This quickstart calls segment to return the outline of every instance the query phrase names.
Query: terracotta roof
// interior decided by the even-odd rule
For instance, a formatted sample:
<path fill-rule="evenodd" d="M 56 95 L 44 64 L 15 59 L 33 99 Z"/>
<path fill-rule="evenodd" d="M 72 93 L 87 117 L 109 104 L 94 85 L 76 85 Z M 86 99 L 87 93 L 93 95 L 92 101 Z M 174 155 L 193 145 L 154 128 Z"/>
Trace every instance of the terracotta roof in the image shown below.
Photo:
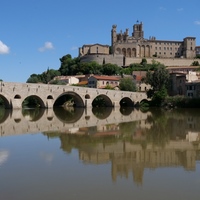
<path fill-rule="evenodd" d="M 79 85 L 87 85 L 88 83 L 88 81 L 82 81 L 77 84 Z"/>
<path fill-rule="evenodd" d="M 118 81 L 122 78 L 114 76 L 113 76 L 90 76 L 96 78 L 98 80 L 105 80 Z"/>
<path fill-rule="evenodd" d="M 197 66 L 170 66 L 165 69 L 184 69 L 182 68 L 190 69 L 194 69 L 199 67 Z"/>

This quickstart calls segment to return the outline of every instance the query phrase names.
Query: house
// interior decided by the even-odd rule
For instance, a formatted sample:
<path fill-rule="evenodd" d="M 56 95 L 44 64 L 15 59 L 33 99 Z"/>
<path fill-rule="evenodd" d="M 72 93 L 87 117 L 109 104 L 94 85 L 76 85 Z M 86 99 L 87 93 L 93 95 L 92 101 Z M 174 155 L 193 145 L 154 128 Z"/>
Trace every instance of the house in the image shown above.
<path fill-rule="evenodd" d="M 196 49 L 196 56 L 200 56 L 200 46 L 196 46 L 195 51 Z"/>
<path fill-rule="evenodd" d="M 170 86 L 168 90 L 168 94 L 171 96 L 180 95 L 185 95 L 186 89 L 185 91 L 186 86 L 185 88 L 186 80 L 186 74 L 182 72 L 173 72 L 171 73 L 170 74 Z"/>
<path fill-rule="evenodd" d="M 115 88 L 117 89 L 119 85 L 119 80 L 120 82 L 121 77 L 113 76 L 103 76 L 93 75 L 88 78 L 88 87 L 93 88 L 102 88 L 102 89 L 109 85 L 110 87 Z"/>
<path fill-rule="evenodd" d="M 53 80 L 48 83 L 51 83 L 53 81 L 57 81 L 55 80 L 63 82 L 67 85 L 79 84 L 77 83 L 79 83 L 79 79 L 73 76 L 56 76 L 56 78 L 55 76 Z"/>
<path fill-rule="evenodd" d="M 146 75 L 147 71 L 133 71 L 132 74 L 133 78 L 133 82 L 136 84 L 137 90 L 141 92 L 145 92 L 149 90 L 151 87 L 150 85 L 145 83 L 143 79 L 147 76 Z"/>
<path fill-rule="evenodd" d="M 200 98 L 200 80 L 196 80 L 196 81 L 186 83 L 186 97 L 195 98 Z"/>

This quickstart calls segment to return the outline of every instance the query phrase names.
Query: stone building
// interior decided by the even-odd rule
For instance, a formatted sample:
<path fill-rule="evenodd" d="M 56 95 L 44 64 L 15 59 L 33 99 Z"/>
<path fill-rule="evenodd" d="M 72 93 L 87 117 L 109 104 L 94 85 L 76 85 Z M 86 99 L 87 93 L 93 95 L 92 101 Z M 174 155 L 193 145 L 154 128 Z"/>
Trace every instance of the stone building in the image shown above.
<path fill-rule="evenodd" d="M 196 46 L 196 56 L 200 56 L 200 46 Z"/>
<path fill-rule="evenodd" d="M 129 32 L 128 28 L 123 34 L 121 30 L 120 33 L 117 33 L 117 25 L 113 25 L 112 27 L 111 34 L 111 41 L 112 41 L 111 45 L 112 53 L 118 55 L 123 55 L 124 57 L 133 58 L 145 58 L 143 57 L 150 58 L 154 57 L 161 58 L 194 58 L 196 55 L 196 38 L 194 37 L 187 37 L 182 40 L 184 41 L 174 41 L 162 40 L 158 40 L 157 41 L 155 37 L 150 37 L 149 39 L 145 39 L 144 36 L 143 25 L 142 23 L 138 23 L 133 25 L 133 31 L 131 36 L 129 36 Z"/>
<path fill-rule="evenodd" d="M 95 44 L 91 44 L 93 45 L 83 45 L 83 46 L 79 48 L 79 57 L 81 56 L 88 55 L 93 55 L 91 54 L 99 55 L 97 54 L 104 55 L 108 55 L 109 53 L 109 45 Z"/>
<path fill-rule="evenodd" d="M 102 88 L 102 89 L 109 85 L 111 87 L 117 89 L 119 85 L 119 82 L 121 78 L 120 77 L 112 76 L 105 76 L 93 75 L 88 78 L 88 87 L 93 88 Z"/>

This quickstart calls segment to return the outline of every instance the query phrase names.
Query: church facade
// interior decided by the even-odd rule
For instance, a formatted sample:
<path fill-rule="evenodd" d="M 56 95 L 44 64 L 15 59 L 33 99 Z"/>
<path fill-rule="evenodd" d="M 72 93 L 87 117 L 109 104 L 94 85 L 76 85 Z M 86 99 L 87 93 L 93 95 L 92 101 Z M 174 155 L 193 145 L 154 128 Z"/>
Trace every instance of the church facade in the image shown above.
<path fill-rule="evenodd" d="M 184 58 L 193 59 L 196 55 L 196 38 L 194 37 L 187 37 L 182 40 L 184 41 L 174 41 L 162 40 L 158 40 L 157 41 L 155 37 L 151 37 L 148 39 L 144 38 L 143 24 L 142 22 L 133 25 L 133 31 L 131 36 L 129 35 L 129 31 L 127 28 L 124 34 L 121 30 L 118 34 L 117 31 L 117 25 L 113 25 L 112 27 L 111 34 L 111 44 L 112 54 L 119 55 L 123 55 L 124 57 L 131 58 L 154 58 L 152 57 L 159 58 Z"/>

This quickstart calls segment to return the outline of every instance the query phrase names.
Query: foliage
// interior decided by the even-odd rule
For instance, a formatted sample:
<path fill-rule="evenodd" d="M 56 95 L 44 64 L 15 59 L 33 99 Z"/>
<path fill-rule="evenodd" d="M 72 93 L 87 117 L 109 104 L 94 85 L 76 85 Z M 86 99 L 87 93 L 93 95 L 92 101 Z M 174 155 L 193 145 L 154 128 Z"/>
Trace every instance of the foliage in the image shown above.
<path fill-rule="evenodd" d="M 160 105 L 163 101 L 167 95 L 167 90 L 169 83 L 169 72 L 167 71 L 165 66 L 160 64 L 152 73 L 152 71 L 148 71 L 146 75 L 146 83 L 151 85 L 152 89 L 147 92 L 147 96 L 150 98 L 153 97 L 152 100 L 153 101 L 155 105 Z"/>
<path fill-rule="evenodd" d="M 120 90 L 125 91 L 130 91 L 135 92 L 136 90 L 136 85 L 131 78 L 122 78 L 120 81 L 119 86 Z"/>
<path fill-rule="evenodd" d="M 140 64 L 144 66 L 146 66 L 147 62 L 146 58 L 143 58 Z"/>
<path fill-rule="evenodd" d="M 106 105 L 106 103 L 103 97 L 99 96 L 98 96 L 93 100 L 92 105 L 94 107 L 105 107 Z"/>
<path fill-rule="evenodd" d="M 42 73 L 43 74 L 33 74 L 28 78 L 27 83 L 46 83 L 46 84 L 54 78 L 54 77 L 59 76 L 61 75 L 59 71 L 57 70 L 51 69 L 47 69 L 47 71 Z"/>
<path fill-rule="evenodd" d="M 53 80 L 49 82 L 49 84 L 60 85 L 66 85 L 66 82 L 62 80 L 56 80 L 58 79 L 54 80 Z"/>
<path fill-rule="evenodd" d="M 166 97 L 164 103 L 167 106 L 173 107 L 188 108 L 200 108 L 200 99 L 198 98 L 190 98 L 182 96 L 175 96 L 173 97 Z"/>
<path fill-rule="evenodd" d="M 191 65 L 192 66 L 200 66 L 199 62 L 198 61 L 194 61 Z"/>
<path fill-rule="evenodd" d="M 113 75 L 120 74 L 120 67 L 114 64 L 106 63 L 108 64 L 104 64 L 102 68 L 102 74 L 107 75 Z"/>
<path fill-rule="evenodd" d="M 104 89 L 114 90 L 114 88 L 108 84 L 107 86 L 106 84 L 106 87 Z"/>
<path fill-rule="evenodd" d="M 22 106 L 23 107 L 39 107 L 40 105 L 40 104 L 37 98 L 33 97 L 34 96 L 30 96 L 28 97 L 23 101 Z"/>

